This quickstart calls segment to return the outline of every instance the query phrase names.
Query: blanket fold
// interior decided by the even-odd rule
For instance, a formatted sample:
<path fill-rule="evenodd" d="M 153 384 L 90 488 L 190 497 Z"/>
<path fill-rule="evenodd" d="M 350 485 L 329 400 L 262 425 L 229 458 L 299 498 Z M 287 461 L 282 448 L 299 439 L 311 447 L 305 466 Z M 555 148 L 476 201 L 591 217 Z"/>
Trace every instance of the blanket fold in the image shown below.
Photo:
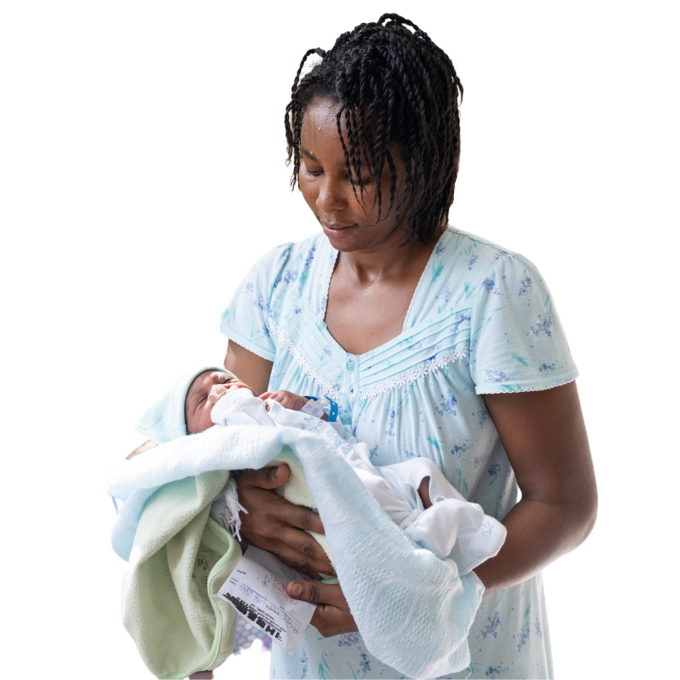
<path fill-rule="evenodd" d="M 472 572 L 461 577 L 453 560 L 441 560 L 409 539 L 375 502 L 344 458 L 341 442 L 314 432 L 292 428 L 216 427 L 202 433 L 175 440 L 118 465 L 110 475 L 108 493 L 125 501 L 114 527 L 112 544 L 120 556 L 131 561 L 124 588 L 126 623 L 150 669 L 159 677 L 181 677 L 199 669 L 216 667 L 231 651 L 235 621 L 227 604 L 213 597 L 241 555 L 235 540 L 208 518 L 210 503 L 225 484 L 230 470 L 257 469 L 279 462 L 289 462 L 292 470 L 303 469 L 302 485 L 290 500 L 306 494 L 311 508 L 315 498 L 325 529 L 325 535 L 344 594 L 367 648 L 377 659 L 410 677 L 435 677 L 460 671 L 470 663 L 467 636 L 485 588 Z M 199 554 L 205 555 L 208 589 L 197 593 L 196 567 Z M 172 638 L 172 651 L 166 658 L 156 650 L 166 650 Z M 156 577 L 162 585 L 152 585 Z"/>

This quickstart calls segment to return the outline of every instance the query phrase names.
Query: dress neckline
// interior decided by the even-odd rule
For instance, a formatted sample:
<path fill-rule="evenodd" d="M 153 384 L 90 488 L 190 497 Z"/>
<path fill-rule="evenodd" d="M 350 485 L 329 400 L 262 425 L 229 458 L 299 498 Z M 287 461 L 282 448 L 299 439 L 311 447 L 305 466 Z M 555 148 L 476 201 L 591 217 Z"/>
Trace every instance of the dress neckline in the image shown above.
<path fill-rule="evenodd" d="M 325 319 L 327 310 L 330 286 L 331 279 L 336 265 L 339 252 L 333 248 L 327 239 L 326 242 L 334 253 L 330 265 L 326 280 L 326 290 L 325 301 L 321 313 L 321 325 L 322 331 L 327 337 L 335 348 L 347 356 L 355 357 L 359 359 L 367 357 L 372 354 L 383 350 L 401 340 L 406 332 L 406 325 L 408 321 L 416 299 L 423 285 L 423 280 L 426 274 L 430 269 L 435 254 L 439 251 L 440 245 L 446 234 L 451 230 L 448 224 L 438 239 L 435 244 L 422 271 L 417 284 L 414 290 L 408 307 L 405 315 L 400 333 L 389 340 L 361 354 L 352 354 L 343 348 L 330 332 L 327 326 Z"/>

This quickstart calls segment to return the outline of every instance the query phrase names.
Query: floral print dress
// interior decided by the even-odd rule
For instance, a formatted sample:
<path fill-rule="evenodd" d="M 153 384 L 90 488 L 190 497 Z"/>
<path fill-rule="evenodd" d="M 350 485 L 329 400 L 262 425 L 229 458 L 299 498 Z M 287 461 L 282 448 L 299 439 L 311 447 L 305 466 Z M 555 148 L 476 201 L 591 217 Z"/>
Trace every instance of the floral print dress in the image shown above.
<path fill-rule="evenodd" d="M 222 317 L 222 330 L 231 340 L 273 363 L 269 390 L 285 389 L 302 395 L 326 395 L 338 403 L 340 418 L 359 440 L 368 443 L 373 464 L 381 466 L 424 455 L 436 462 L 452 485 L 470 501 L 481 504 L 486 513 L 502 520 L 518 499 L 518 488 L 509 460 L 481 396 L 485 394 L 544 390 L 573 381 L 578 376 L 549 291 L 536 267 L 525 258 L 465 232 L 448 227 L 439 240 L 417 286 L 399 336 L 362 355 L 349 354 L 333 339 L 324 322 L 330 280 L 338 255 L 323 234 L 269 251 L 249 272 Z M 540 678 L 552 676 L 549 635 L 540 574 L 516 586 L 485 596 L 468 638 L 472 661 L 469 669 L 450 678 Z M 311 626 L 293 656 L 274 648 L 271 673 L 273 678 L 393 678 L 404 677 L 368 653 L 358 633 L 324 638 Z"/>

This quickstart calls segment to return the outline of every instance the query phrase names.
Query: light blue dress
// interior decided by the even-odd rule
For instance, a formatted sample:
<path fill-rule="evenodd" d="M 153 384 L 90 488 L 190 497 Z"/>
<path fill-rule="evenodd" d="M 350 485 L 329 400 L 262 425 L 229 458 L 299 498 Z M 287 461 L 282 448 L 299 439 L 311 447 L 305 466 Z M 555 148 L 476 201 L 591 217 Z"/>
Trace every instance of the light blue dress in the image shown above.
<path fill-rule="evenodd" d="M 448 228 L 440 238 L 416 288 L 400 336 L 360 356 L 346 353 L 333 338 L 324 321 L 329 283 L 338 253 L 323 235 L 273 249 L 250 270 L 222 317 L 222 330 L 230 339 L 274 364 L 268 389 L 284 389 L 303 395 L 326 395 L 338 402 L 341 420 L 352 427 L 355 436 L 370 446 L 372 463 L 381 466 L 423 455 L 435 461 L 452 485 L 469 500 L 481 504 L 486 513 L 501 520 L 518 500 L 518 489 L 512 468 L 481 395 L 547 389 L 573 381 L 578 376 L 547 286 L 534 265 L 523 257 L 467 233 Z M 512 588 L 485 596 L 468 638 L 472 660 L 470 670 L 449 677 L 496 678 L 543 678 L 552 676 L 549 634 L 540 574 Z M 367 652 L 358 633 L 323 639 L 312 626 L 293 656 L 274 648 L 271 676 L 277 678 L 403 678 Z"/>

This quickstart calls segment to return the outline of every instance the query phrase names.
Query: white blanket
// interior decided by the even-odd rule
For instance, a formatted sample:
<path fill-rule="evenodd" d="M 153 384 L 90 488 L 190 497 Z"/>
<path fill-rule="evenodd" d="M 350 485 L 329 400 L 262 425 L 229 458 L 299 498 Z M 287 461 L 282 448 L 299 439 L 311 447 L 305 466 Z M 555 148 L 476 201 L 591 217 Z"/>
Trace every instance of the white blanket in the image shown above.
<path fill-rule="evenodd" d="M 277 456 L 300 462 L 321 516 L 340 583 L 367 649 L 381 661 L 410 677 L 435 677 L 460 671 L 468 666 L 470 659 L 467 636 L 484 591 L 483 585 L 473 572 L 460 576 L 455 563 L 449 559 L 439 559 L 432 552 L 420 548 L 395 525 L 371 496 L 342 455 L 343 442 L 330 427 L 313 432 L 286 427 L 237 427 L 213 427 L 203 433 L 183 438 L 163 445 L 114 468 L 109 480 L 108 493 L 125 502 L 118 516 L 113 533 L 114 550 L 125 559 L 130 558 L 138 525 L 146 502 L 162 485 L 210 471 L 266 467 Z"/>

